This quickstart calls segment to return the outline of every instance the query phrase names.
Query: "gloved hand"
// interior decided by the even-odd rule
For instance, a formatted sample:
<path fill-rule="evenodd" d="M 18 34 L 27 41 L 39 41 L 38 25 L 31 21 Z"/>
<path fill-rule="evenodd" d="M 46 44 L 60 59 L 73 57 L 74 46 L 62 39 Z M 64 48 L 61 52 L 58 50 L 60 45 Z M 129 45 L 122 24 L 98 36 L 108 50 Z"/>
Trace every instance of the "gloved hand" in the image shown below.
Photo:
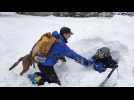
<path fill-rule="evenodd" d="M 95 63 L 96 62 L 92 59 L 88 59 L 88 66 L 94 65 Z"/>
<path fill-rule="evenodd" d="M 105 67 L 107 68 L 117 68 L 119 66 L 116 64 L 111 64 L 108 66 Z"/>
<path fill-rule="evenodd" d="M 94 69 L 100 73 L 104 72 L 105 71 L 106 71 L 105 65 L 104 65 L 101 63 L 94 63 Z"/>
<path fill-rule="evenodd" d="M 117 63 L 115 66 L 114 64 L 114 68 L 117 68 L 118 67 Z"/>

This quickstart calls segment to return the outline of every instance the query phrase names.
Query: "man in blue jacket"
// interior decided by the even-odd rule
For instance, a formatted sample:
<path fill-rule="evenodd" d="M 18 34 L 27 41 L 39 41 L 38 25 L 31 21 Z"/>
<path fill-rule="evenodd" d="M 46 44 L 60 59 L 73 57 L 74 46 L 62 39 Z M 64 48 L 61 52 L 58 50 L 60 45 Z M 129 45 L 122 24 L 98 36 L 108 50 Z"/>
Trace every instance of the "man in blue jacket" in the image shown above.
<path fill-rule="evenodd" d="M 50 50 L 48 56 L 45 60 L 37 58 L 38 62 L 38 66 L 41 72 L 42 73 L 36 73 L 40 75 L 38 76 L 42 76 L 42 79 L 37 81 L 38 85 L 44 84 L 44 81 L 46 81 L 50 83 L 56 83 L 60 85 L 61 85 L 61 83 L 56 74 L 55 69 L 54 71 L 54 66 L 57 62 L 59 59 L 63 59 L 65 60 L 64 56 L 68 57 L 83 65 L 88 67 L 88 65 L 89 67 L 92 63 L 93 62 L 81 56 L 68 47 L 66 44 L 68 41 L 67 41 L 73 33 L 72 33 L 70 28 L 66 27 L 65 27 L 61 28 L 60 33 L 56 32 L 58 31 L 55 31 L 51 34 L 56 37 L 56 38 L 60 40 L 54 44 Z"/>

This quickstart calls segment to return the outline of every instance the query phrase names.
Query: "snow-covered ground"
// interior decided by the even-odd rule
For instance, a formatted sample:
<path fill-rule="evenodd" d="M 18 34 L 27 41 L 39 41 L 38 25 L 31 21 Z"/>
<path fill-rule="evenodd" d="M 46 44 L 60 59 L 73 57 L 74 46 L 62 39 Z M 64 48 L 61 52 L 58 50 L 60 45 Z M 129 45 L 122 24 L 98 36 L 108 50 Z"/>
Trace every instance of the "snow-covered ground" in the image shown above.
<path fill-rule="evenodd" d="M 29 52 L 34 44 L 40 37 L 43 33 L 47 32 L 51 32 L 55 30 L 59 31 L 61 27 L 66 26 L 70 27 L 75 34 L 70 38 L 68 45 L 78 53 L 89 59 L 95 53 L 97 49 L 103 46 L 106 46 L 110 48 L 114 59 L 119 59 L 119 69 L 118 67 L 119 75 L 118 75 L 116 70 L 106 85 L 107 86 L 123 87 L 127 87 L 134 86 L 134 56 L 133 58 L 134 52 L 134 44 L 133 46 L 134 38 L 134 17 L 122 16 L 115 16 L 112 18 L 103 18 L 99 17 L 83 18 L 57 17 L 51 16 L 45 17 L 29 16 L 17 15 L 12 13 L 11 15 L 5 16 L 0 12 L 0 23 L 0 86 L 13 87 L 35 87 L 31 83 L 27 78 L 27 75 L 34 72 L 39 70 L 31 68 L 23 77 L 18 74 L 21 72 L 22 68 L 21 64 L 11 71 L 8 71 L 9 68 L 19 57 L 23 56 Z M 107 75 L 111 70 L 110 68 L 105 72 L 101 74 L 93 70 L 92 66 L 88 68 L 86 68 L 70 59 L 66 59 L 68 60 L 66 64 L 61 64 L 60 62 L 56 64 L 55 69 L 61 81 L 63 87 L 97 87 L 104 80 Z M 46 83 L 43 87 L 56 87 L 59 85 Z"/>

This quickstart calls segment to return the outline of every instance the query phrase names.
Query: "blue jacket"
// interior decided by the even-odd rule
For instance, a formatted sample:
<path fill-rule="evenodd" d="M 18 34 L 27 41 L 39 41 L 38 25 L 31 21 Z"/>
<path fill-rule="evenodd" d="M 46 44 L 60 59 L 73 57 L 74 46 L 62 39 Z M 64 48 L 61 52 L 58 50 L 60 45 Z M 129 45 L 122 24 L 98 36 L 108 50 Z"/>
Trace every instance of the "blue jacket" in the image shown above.
<path fill-rule="evenodd" d="M 67 42 L 64 37 L 57 32 L 53 32 L 52 35 L 58 38 L 59 38 L 60 41 L 56 42 L 51 49 L 50 48 L 49 54 L 46 60 L 43 61 L 43 65 L 47 67 L 49 67 L 50 65 L 50 67 L 55 65 L 61 56 L 65 56 L 75 60 L 77 62 L 83 65 L 88 66 L 93 63 L 89 60 L 88 60 L 85 58 L 81 56 L 69 48 L 66 44 Z"/>
<path fill-rule="evenodd" d="M 60 40 L 60 41 L 64 43 L 68 43 L 68 41 L 61 35 L 56 31 L 55 31 L 53 32 L 52 33 L 52 34 L 55 38 Z"/>

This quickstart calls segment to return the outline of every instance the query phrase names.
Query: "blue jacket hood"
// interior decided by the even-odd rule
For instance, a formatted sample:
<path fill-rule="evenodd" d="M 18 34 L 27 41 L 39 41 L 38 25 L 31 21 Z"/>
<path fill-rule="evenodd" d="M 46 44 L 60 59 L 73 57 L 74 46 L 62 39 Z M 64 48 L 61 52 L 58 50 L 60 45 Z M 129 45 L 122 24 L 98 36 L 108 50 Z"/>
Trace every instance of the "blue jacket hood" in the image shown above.
<path fill-rule="evenodd" d="M 60 40 L 65 43 L 67 43 L 69 42 L 65 39 L 63 35 L 62 35 L 56 31 L 55 31 L 51 33 L 53 34 L 52 35 L 56 38 Z"/>

